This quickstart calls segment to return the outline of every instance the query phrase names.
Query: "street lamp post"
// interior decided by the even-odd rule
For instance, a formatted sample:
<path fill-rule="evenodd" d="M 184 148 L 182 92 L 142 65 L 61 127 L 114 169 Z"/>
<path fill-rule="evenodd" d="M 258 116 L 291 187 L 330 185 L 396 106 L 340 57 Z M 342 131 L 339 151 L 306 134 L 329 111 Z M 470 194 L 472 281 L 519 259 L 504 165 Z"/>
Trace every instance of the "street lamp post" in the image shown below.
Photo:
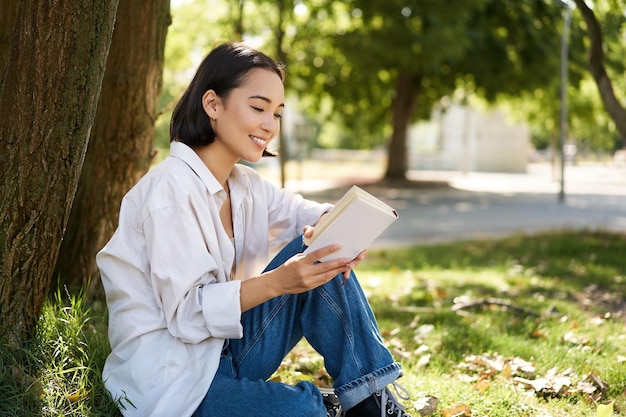
<path fill-rule="evenodd" d="M 565 199 L 565 153 L 564 149 L 568 134 L 568 117 L 567 103 L 568 67 L 568 44 L 571 21 L 571 17 L 572 11 L 568 0 L 563 1 L 565 6 L 564 19 L 561 46 L 561 101 L 560 124 L 559 149 L 560 155 L 560 179 L 559 202 L 563 203 Z"/>

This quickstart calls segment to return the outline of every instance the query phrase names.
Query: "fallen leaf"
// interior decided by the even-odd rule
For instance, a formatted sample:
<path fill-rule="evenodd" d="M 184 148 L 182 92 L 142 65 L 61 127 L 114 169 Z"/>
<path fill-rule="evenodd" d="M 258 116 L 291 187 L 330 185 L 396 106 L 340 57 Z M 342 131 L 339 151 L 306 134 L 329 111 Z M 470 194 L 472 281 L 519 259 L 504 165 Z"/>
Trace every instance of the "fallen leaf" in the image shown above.
<path fill-rule="evenodd" d="M 473 389 L 482 393 L 486 391 L 490 386 L 490 381 L 485 379 L 480 379 L 475 385 L 474 383 Z"/>
<path fill-rule="evenodd" d="M 437 298 L 442 299 L 444 299 L 448 297 L 448 293 L 446 289 L 441 288 L 437 288 L 436 290 L 436 294 Z"/>
<path fill-rule="evenodd" d="M 430 350 L 429 346 L 425 345 L 426 344 L 421 344 L 415 351 L 414 353 L 417 355 L 421 355 L 429 351 Z"/>
<path fill-rule="evenodd" d="M 429 363 L 431 358 L 431 354 L 426 354 L 428 355 L 423 355 L 419 360 L 417 364 L 416 363 L 417 368 L 425 368 Z"/>
<path fill-rule="evenodd" d="M 599 404 L 597 410 L 597 417 L 612 417 L 614 410 L 614 401 L 611 401 L 611 403 L 604 405 L 606 404 Z"/>
<path fill-rule="evenodd" d="M 531 376 L 535 374 L 536 369 L 533 363 L 527 361 L 523 359 L 518 357 L 513 357 L 515 358 L 510 359 L 508 363 L 512 370 L 514 374 L 519 375 L 521 372 L 527 376 Z"/>
<path fill-rule="evenodd" d="M 391 350 L 394 356 L 397 357 L 404 359 L 409 359 L 411 358 L 411 354 L 410 353 L 405 351 L 401 348 L 397 347 L 392 347 Z"/>
<path fill-rule="evenodd" d="M 79 388 L 79 389 L 70 394 L 66 397 L 69 401 L 74 403 L 79 401 L 87 397 L 88 396 L 88 392 L 87 390 L 83 388 Z"/>
<path fill-rule="evenodd" d="M 596 318 L 592 318 L 590 321 L 591 324 L 599 326 L 605 323 L 605 319 L 602 317 L 594 317 Z"/>
<path fill-rule="evenodd" d="M 468 405 L 464 404 L 459 405 L 455 406 L 442 410 L 442 415 L 445 417 L 470 417 L 471 415 L 471 411 Z"/>
<path fill-rule="evenodd" d="M 437 411 L 439 401 L 437 397 L 429 395 L 417 400 L 413 402 L 413 405 L 420 415 L 421 416 L 429 416 L 433 414 Z"/>
<path fill-rule="evenodd" d="M 596 392 L 597 388 L 591 382 L 585 381 L 579 381 L 577 385 L 577 391 L 580 392 L 587 394 L 592 394 Z"/>
<path fill-rule="evenodd" d="M 416 329 L 416 333 L 421 336 L 425 336 L 435 330 L 435 326 L 431 324 L 423 324 Z"/>
<path fill-rule="evenodd" d="M 577 345 L 584 345 L 588 344 L 589 340 L 583 337 L 579 337 L 574 334 L 574 332 L 568 332 L 562 337 L 565 342 Z"/>
<path fill-rule="evenodd" d="M 590 374 L 588 377 L 593 383 L 597 388 L 604 392 L 608 390 L 608 384 L 599 376 L 594 374 Z"/>
<path fill-rule="evenodd" d="M 515 377 L 513 380 L 533 389 L 533 390 L 537 392 L 541 391 L 547 387 L 548 383 L 547 379 L 543 378 L 540 378 L 533 380 L 528 379 L 520 377 Z"/>

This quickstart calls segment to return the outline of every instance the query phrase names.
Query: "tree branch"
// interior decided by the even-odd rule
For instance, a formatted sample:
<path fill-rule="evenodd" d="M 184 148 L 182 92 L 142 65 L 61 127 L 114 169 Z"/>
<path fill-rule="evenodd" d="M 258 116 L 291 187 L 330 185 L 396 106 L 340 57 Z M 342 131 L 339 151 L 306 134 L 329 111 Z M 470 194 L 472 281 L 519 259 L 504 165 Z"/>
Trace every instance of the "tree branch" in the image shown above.
<path fill-rule="evenodd" d="M 456 312 L 457 311 L 463 310 L 474 307 L 478 307 L 496 305 L 501 306 L 519 313 L 529 316 L 539 316 L 536 312 L 525 308 L 513 305 L 511 302 L 505 300 L 494 298 L 482 298 L 476 300 L 455 304 L 451 309 Z"/>
<path fill-rule="evenodd" d="M 626 109 L 621 105 L 614 92 L 611 81 L 604 65 L 603 38 L 601 27 L 593 11 L 589 8 L 584 0 L 575 0 L 575 4 L 580 11 L 587 25 L 587 33 L 591 42 L 589 56 L 589 63 L 590 71 L 598 87 L 602 101 L 606 110 L 614 122 L 623 139 L 626 148 Z"/>

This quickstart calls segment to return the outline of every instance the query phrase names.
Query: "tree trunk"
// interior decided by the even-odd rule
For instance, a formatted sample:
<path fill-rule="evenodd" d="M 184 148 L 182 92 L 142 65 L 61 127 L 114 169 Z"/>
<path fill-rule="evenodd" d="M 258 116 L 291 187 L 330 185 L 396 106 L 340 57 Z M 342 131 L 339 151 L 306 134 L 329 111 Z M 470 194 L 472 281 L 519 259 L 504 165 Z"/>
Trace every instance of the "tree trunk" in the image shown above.
<path fill-rule="evenodd" d="M 95 112 L 111 40 L 118 0 L 87 2 L 80 0 L 55 2 L 23 0 L 20 4 L 6 67 L 0 85 L 0 172 L 3 178 L 0 182 L 0 322 L 0 338 L 16 346 L 32 335 L 48 289 L 80 173 Z"/>
<path fill-rule="evenodd" d="M 0 14 L 0 77 L 1 79 L 4 67 L 8 60 L 10 49 L 10 45 L 13 29 L 16 23 L 19 4 L 20 0 L 4 0 L 2 4 L 2 11 Z"/>
<path fill-rule="evenodd" d="M 584 0 L 575 0 L 576 6 L 581 12 L 586 23 L 588 35 L 591 41 L 589 59 L 590 71 L 598 87 L 602 101 L 607 112 L 616 125 L 616 127 L 624 141 L 623 146 L 626 147 L 626 108 L 621 105 L 619 100 L 616 98 L 612 84 L 604 65 L 603 38 L 602 31 L 593 11 L 589 8 Z"/>
<path fill-rule="evenodd" d="M 234 22 L 234 29 L 236 40 L 239 41 L 243 40 L 244 32 L 244 8 L 245 0 L 237 0 L 237 7 L 231 9 L 231 10 L 235 9 L 237 10 L 236 17 L 234 12 L 232 15 L 232 18 Z"/>
<path fill-rule="evenodd" d="M 405 180 L 408 167 L 407 140 L 408 129 L 413 117 L 416 106 L 419 93 L 417 84 L 415 78 L 403 70 L 399 72 L 397 82 L 396 95 L 393 101 L 393 130 L 391 139 L 388 148 L 388 159 L 386 172 L 383 179 L 389 181 Z"/>
<path fill-rule="evenodd" d="M 125 194 L 149 168 L 153 155 L 153 143 L 158 99 L 161 92 L 165 41 L 170 19 L 169 0 L 145 1 L 121 0 L 119 6 L 101 94 L 84 165 L 55 272 L 60 284 L 73 290 L 82 287 L 90 279 L 90 294 L 100 289 L 95 255 L 111 236 L 117 224 L 120 201 Z"/>

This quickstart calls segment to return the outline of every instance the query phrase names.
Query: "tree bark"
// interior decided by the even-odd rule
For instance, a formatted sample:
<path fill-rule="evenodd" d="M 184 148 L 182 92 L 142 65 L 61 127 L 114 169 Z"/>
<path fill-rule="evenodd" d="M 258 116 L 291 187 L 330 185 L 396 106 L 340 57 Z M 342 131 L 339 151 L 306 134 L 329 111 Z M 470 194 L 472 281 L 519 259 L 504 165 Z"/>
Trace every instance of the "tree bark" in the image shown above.
<path fill-rule="evenodd" d="M 6 67 L 0 85 L 0 172 L 3 178 L 0 182 L 0 322 L 0 338 L 16 346 L 33 334 L 39 314 L 47 293 L 81 169 L 100 91 L 118 4 L 118 0 L 87 2 L 81 0 L 52 2 L 32 0 L 22 0 L 20 4 Z"/>
<path fill-rule="evenodd" d="M 590 71 L 597 85 L 602 101 L 607 112 L 616 125 L 616 127 L 622 138 L 624 147 L 626 147 L 626 108 L 622 106 L 616 96 L 610 79 L 604 66 L 603 37 L 601 27 L 595 16 L 594 12 L 589 8 L 584 0 L 575 0 L 576 6 L 581 12 L 587 26 L 587 32 L 590 39 L 590 44 L 589 61 Z"/>
<path fill-rule="evenodd" d="M 96 296 L 100 289 L 95 255 L 111 236 L 117 224 L 120 201 L 124 195 L 147 171 L 154 156 L 153 143 L 157 113 L 157 102 L 161 92 L 165 42 L 168 27 L 171 21 L 169 0 L 145 1 L 120 0 L 116 23 L 94 124 L 84 165 L 55 272 L 60 284 L 68 287 L 71 291 L 82 287 L 90 280 L 89 294 Z"/>
<path fill-rule="evenodd" d="M 414 114 L 418 98 L 419 92 L 415 78 L 405 71 L 401 70 L 398 75 L 397 81 L 396 94 L 392 104 L 393 112 L 393 130 L 391 139 L 388 148 L 388 158 L 386 172 L 384 176 L 384 180 L 391 181 L 405 180 L 408 167 L 407 138 L 408 129 Z"/>
<path fill-rule="evenodd" d="M 13 29 L 16 23 L 19 4 L 19 0 L 4 0 L 2 3 L 2 11 L 0 14 L 0 79 L 2 76 L 3 70 L 8 60 L 10 49 L 10 45 Z"/>

